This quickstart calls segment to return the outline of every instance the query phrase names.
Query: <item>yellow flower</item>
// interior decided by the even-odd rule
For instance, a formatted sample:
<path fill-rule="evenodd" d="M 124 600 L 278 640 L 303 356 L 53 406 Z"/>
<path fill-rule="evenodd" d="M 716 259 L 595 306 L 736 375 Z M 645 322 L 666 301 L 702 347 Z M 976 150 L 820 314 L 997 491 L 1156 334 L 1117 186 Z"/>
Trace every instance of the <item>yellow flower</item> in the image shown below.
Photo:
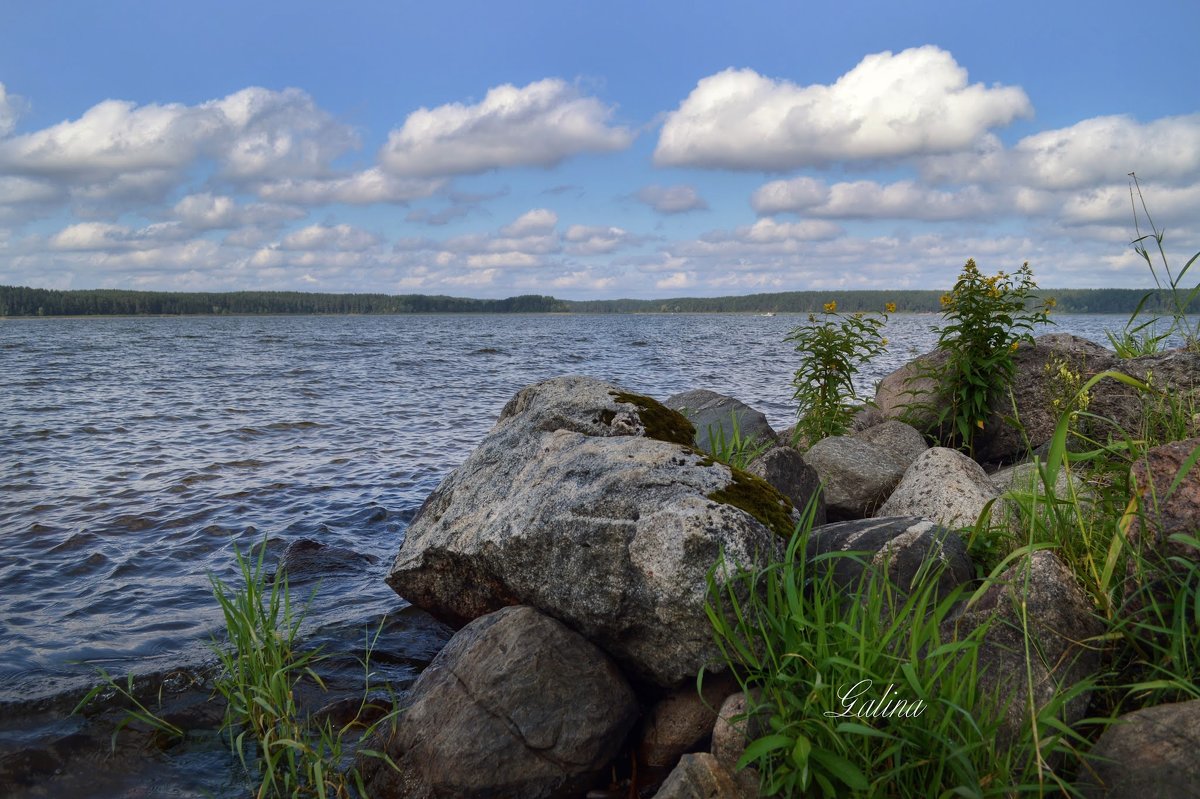
<path fill-rule="evenodd" d="M 834 313 L 837 309 L 837 305 L 836 301 L 831 301 L 823 305 L 825 313 Z"/>
<path fill-rule="evenodd" d="M 896 306 L 894 302 L 889 302 L 885 304 L 885 313 L 894 313 L 896 310 Z"/>
<path fill-rule="evenodd" d="M 941 305 L 944 307 L 950 306 L 953 302 L 953 298 L 951 294 L 947 293 L 941 296 L 940 301 Z"/>
<path fill-rule="evenodd" d="M 979 429 L 983 430 L 984 428 L 984 424 L 983 420 L 977 420 L 976 425 Z"/>
<path fill-rule="evenodd" d="M 1044 305 L 1047 310 L 1052 309 L 1057 305 L 1056 299 L 1052 297 L 1044 299 Z"/>
<path fill-rule="evenodd" d="M 885 337 L 880 339 L 882 340 L 880 341 L 881 345 L 886 347 L 888 344 L 888 339 Z"/>
<path fill-rule="evenodd" d="M 1019 342 L 1013 342 L 1010 346 L 1010 350 L 1014 352 L 1018 349 L 1019 345 Z"/>

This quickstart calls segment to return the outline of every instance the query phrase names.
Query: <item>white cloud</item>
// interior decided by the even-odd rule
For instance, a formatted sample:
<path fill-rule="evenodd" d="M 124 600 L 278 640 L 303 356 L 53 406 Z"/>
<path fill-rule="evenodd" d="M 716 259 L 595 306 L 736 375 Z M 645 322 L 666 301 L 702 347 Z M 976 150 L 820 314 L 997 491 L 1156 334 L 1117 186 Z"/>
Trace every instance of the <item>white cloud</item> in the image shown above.
<path fill-rule="evenodd" d="M 0 82 L 0 137 L 8 136 L 15 128 L 16 122 L 24 110 L 23 98 L 9 93 L 4 84 Z"/>
<path fill-rule="evenodd" d="M 323 178 L 273 181 L 259 184 L 256 189 L 258 195 L 264 199 L 310 206 L 337 203 L 364 205 L 379 203 L 392 203 L 401 204 L 430 196 L 446 185 L 443 180 L 405 179 L 389 175 L 375 167 L 348 175 Z"/>
<path fill-rule="evenodd" d="M 572 225 L 566 231 L 563 238 L 570 245 L 569 252 L 580 255 L 608 254 L 621 248 L 636 245 L 645 239 L 618 227 Z"/>
<path fill-rule="evenodd" d="M 655 288 L 666 290 L 678 290 L 693 287 L 696 283 L 696 274 L 692 272 L 677 271 L 663 278 L 656 280 L 654 284 Z"/>
<path fill-rule="evenodd" d="M 79 200 L 98 202 L 111 198 L 158 199 L 185 180 L 187 171 L 203 159 L 213 159 L 221 176 L 236 182 L 312 178 L 328 173 L 330 161 L 358 143 L 354 132 L 317 107 L 311 97 L 296 88 L 276 92 L 252 86 L 222 99 L 191 106 L 179 104 L 138 104 L 117 100 L 103 100 L 78 117 L 37 131 L 0 140 L 0 173 L 38 177 L 59 183 Z"/>
<path fill-rule="evenodd" d="M 366 231 L 343 223 L 334 226 L 311 225 L 295 231 L 284 237 L 279 246 L 283 250 L 318 251 L 340 250 L 345 251 L 360 251 L 368 249 L 380 243 L 380 238 Z"/>
<path fill-rule="evenodd" d="M 846 219 L 863 219 L 882 218 L 936 221 L 977 218 L 1010 207 L 997 193 L 989 193 L 974 185 L 953 191 L 938 190 L 912 181 L 900 181 L 888 184 L 869 181 L 841 182 L 829 185 L 811 178 L 804 177 L 786 181 L 776 181 L 765 185 L 755 192 L 750 202 L 759 214 L 790 212 L 812 216 Z"/>
<path fill-rule="evenodd" d="M 962 150 L 991 129 L 1032 113 L 1031 103 L 1021 88 L 968 84 L 966 70 L 958 65 L 951 54 L 932 45 L 897 52 L 871 54 L 831 85 L 799 85 L 783 80 L 771 80 L 749 69 L 730 69 L 701 80 L 677 110 L 667 115 L 654 156 L 658 165 L 775 171 L 845 161 L 882 159 Z"/>
<path fill-rule="evenodd" d="M 521 237 L 547 234 L 553 231 L 558 221 L 558 214 L 548 209 L 541 208 L 528 211 L 516 220 L 500 229 L 501 235 L 508 237 Z"/>
<path fill-rule="evenodd" d="M 671 186 L 649 185 L 639 190 L 635 195 L 636 199 L 644 203 L 660 213 L 667 214 L 676 214 L 696 210 L 705 210 L 709 207 L 705 200 L 701 197 L 695 188 L 689 185 L 677 185 Z"/>
<path fill-rule="evenodd" d="M 283 205 L 259 203 L 242 206 L 232 197 L 203 192 L 186 196 L 176 203 L 172 211 L 179 222 L 196 231 L 233 228 L 249 225 L 262 225 L 269 226 L 303 217 L 305 212 Z"/>
<path fill-rule="evenodd" d="M 515 267 L 529 268 L 538 266 L 541 262 L 537 256 L 528 252 L 508 251 L 473 255 L 467 256 L 466 265 L 474 269 L 484 268 Z"/>
<path fill-rule="evenodd" d="M 1068 127 L 1041 132 L 1025 137 L 1009 150 L 994 136 L 983 137 L 970 152 L 925 158 L 922 162 L 922 175 L 926 180 L 940 182 L 1024 185 L 1030 188 L 1058 191 L 1090 188 L 1106 184 L 1124 185 L 1127 172 L 1135 171 L 1143 178 L 1169 183 L 1193 180 L 1200 174 L 1200 114 L 1160 118 L 1145 124 L 1126 116 L 1106 116 L 1087 119 Z"/>
<path fill-rule="evenodd" d="M 628 148 L 634 136 L 627 128 L 609 126 L 612 110 L 594 97 L 581 96 L 578 90 L 560 79 L 544 79 L 520 88 L 507 84 L 490 89 L 482 102 L 472 105 L 453 103 L 430 109 L 422 108 L 410 114 L 401 128 L 392 131 L 380 154 L 381 165 L 393 174 L 414 177 L 428 177 L 473 174 L 507 167 L 530 166 L 551 167 L 571 156 L 586 152 L 607 152 Z"/>

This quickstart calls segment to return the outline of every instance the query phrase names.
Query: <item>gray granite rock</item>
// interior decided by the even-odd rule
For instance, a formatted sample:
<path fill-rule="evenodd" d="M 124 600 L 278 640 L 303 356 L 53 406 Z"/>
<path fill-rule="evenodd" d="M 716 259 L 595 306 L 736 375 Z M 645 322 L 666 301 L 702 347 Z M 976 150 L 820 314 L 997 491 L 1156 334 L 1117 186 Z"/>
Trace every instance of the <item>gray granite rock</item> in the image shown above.
<path fill-rule="evenodd" d="M 736 414 L 739 433 L 743 439 L 756 439 L 764 441 L 775 441 L 778 435 L 770 426 L 765 415 L 737 399 L 704 389 L 696 389 L 671 396 L 663 402 L 664 406 L 682 412 L 695 426 L 698 446 L 707 451 L 711 449 L 709 437 L 710 427 L 713 433 L 720 429 L 726 441 L 731 441 L 733 436 L 733 418 Z"/>
<path fill-rule="evenodd" d="M 480 618 L 458 632 L 416 681 L 394 731 L 375 742 L 400 766 L 398 773 L 376 761 L 367 761 L 369 795 L 412 798 L 502 796 L 527 799 L 579 796 L 616 754 L 637 716 L 636 698 L 615 664 L 601 651 L 558 622 L 526 606 L 514 606 Z"/>
<path fill-rule="evenodd" d="M 705 612 L 706 574 L 722 553 L 731 569 L 759 567 L 774 558 L 799 517 L 784 496 L 756 477 L 732 470 L 680 443 L 692 429 L 680 415 L 652 401 L 587 378 L 558 378 L 524 389 L 507 407 L 486 440 L 428 498 L 409 528 L 386 581 L 404 598 L 454 627 L 510 604 L 529 604 L 567 624 L 617 659 L 631 676 L 669 687 L 694 677 L 702 666 L 720 667 L 721 659 Z"/>
<path fill-rule="evenodd" d="M 803 456 L 806 463 L 815 469 L 822 484 L 827 518 L 832 521 L 868 518 L 886 500 L 903 476 L 908 464 L 905 458 L 887 449 L 852 436 L 832 436 L 817 442 Z"/>
<path fill-rule="evenodd" d="M 887 500 L 876 512 L 876 516 L 917 516 L 936 521 L 950 528 L 962 528 L 974 525 L 985 505 L 999 496 L 999 492 L 979 465 L 958 451 L 940 447 L 935 447 L 926 450 L 914 461 Z"/>

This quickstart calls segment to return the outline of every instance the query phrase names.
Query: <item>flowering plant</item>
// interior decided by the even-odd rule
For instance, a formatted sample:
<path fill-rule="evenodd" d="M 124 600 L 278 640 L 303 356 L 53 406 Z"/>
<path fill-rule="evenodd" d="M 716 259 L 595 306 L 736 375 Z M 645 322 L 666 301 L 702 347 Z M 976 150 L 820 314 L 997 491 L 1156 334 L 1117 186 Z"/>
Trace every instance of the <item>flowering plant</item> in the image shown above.
<path fill-rule="evenodd" d="M 838 313 L 836 300 L 825 304 L 822 318 L 810 313 L 807 323 L 794 328 L 784 340 L 795 343 L 795 351 L 800 354 L 801 363 L 793 378 L 794 398 L 798 403 L 798 420 L 792 442 L 798 445 L 805 440 L 809 446 L 826 436 L 844 434 L 854 414 L 859 399 L 853 384 L 853 378 L 870 359 L 884 352 L 888 343 L 882 332 L 889 313 L 894 312 L 895 304 L 887 303 L 884 313 Z"/>
<path fill-rule="evenodd" d="M 938 349 L 947 354 L 946 363 L 930 370 L 936 384 L 935 409 L 935 433 L 945 443 L 973 454 L 974 435 L 984 428 L 993 400 L 1010 385 L 1015 372 L 1013 356 L 1022 341 L 1033 342 L 1032 331 L 1036 324 L 1047 322 L 1056 301 L 1051 297 L 1036 303 L 1033 296 L 1037 286 L 1027 261 L 1014 275 L 1001 271 L 992 276 L 984 276 L 971 258 L 966 263 L 952 290 L 941 297 L 942 313 L 945 323 L 939 330 Z"/>

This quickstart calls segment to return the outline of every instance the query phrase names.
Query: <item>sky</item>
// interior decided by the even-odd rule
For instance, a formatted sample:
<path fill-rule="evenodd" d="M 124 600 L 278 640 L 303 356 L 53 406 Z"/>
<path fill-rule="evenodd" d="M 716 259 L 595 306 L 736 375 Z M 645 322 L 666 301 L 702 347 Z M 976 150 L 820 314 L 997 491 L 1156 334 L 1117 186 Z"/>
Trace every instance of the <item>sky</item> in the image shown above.
<path fill-rule="evenodd" d="M 968 257 L 989 273 L 1030 263 L 1042 288 L 1151 286 L 1154 278 L 1129 243 L 1148 228 L 1142 207 L 1136 228 L 1129 173 L 1135 172 L 1174 271 L 1200 248 L 1200 81 L 1194 65 L 1200 13 L 1197 0 L 1007 2 L 767 2 L 581 2 L 161 2 L 6 0 L 0 7 L 0 285 L 190 291 L 279 290 L 445 294 L 485 298 L 539 293 L 570 299 L 733 295 L 807 289 L 947 289 Z"/>

